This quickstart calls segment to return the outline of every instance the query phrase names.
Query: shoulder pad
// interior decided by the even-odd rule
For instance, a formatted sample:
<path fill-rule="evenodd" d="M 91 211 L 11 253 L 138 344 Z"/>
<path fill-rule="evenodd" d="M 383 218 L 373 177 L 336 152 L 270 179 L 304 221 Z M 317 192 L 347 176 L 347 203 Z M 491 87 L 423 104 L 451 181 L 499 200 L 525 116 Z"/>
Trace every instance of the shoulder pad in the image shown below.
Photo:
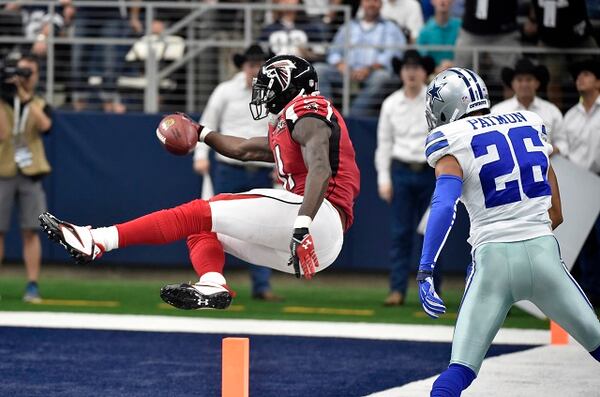
<path fill-rule="evenodd" d="M 308 116 L 320 118 L 329 123 L 333 114 L 333 108 L 330 102 L 324 98 L 319 96 L 306 96 L 298 99 L 285 109 L 285 118 L 294 124 L 300 118 Z"/>

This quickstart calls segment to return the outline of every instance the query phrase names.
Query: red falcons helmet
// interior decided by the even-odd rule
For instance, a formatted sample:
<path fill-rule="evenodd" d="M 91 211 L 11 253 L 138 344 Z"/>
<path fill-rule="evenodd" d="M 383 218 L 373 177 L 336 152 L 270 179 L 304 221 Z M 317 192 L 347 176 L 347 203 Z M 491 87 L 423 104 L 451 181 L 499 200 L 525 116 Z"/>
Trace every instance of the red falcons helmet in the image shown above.
<path fill-rule="evenodd" d="M 264 118 L 270 113 L 277 114 L 293 99 L 299 95 L 306 95 L 318 90 L 318 79 L 316 71 L 310 63 L 304 59 L 293 55 L 281 55 L 270 58 L 263 64 L 257 76 L 253 81 L 252 92 L 252 98 L 250 104 L 250 110 L 254 119 L 257 120 Z"/>

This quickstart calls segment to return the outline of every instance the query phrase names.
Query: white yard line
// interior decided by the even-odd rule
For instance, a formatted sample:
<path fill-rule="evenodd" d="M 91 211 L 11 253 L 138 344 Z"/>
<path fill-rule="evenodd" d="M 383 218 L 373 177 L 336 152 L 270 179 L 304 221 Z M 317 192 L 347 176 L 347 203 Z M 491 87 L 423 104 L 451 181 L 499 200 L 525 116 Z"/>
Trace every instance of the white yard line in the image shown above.
<path fill-rule="evenodd" d="M 451 342 L 453 331 L 452 326 L 440 326 L 368 323 L 297 321 L 229 319 L 196 318 L 167 316 L 99 314 L 47 312 L 0 312 L 0 326 L 24 327 L 59 328 L 163 332 L 214 333 L 231 334 L 272 335 L 319 337 L 334 337 L 389 340 L 399 340 L 433 342 Z M 494 341 L 497 344 L 514 344 L 535 345 L 546 344 L 549 340 L 549 331 L 541 330 L 511 329 L 501 329 Z"/>
<path fill-rule="evenodd" d="M 542 396 L 547 397 L 600 396 L 600 364 L 596 361 L 575 341 L 568 345 L 560 346 L 549 345 L 509 354 L 493 357 L 485 360 L 478 377 L 468 389 L 462 393 L 462 397 L 503 397 L 507 396 L 516 397 Z M 367 397 L 409 397 L 428 396 L 436 376 L 427 379 L 410 383 L 403 386 L 372 394 Z"/>

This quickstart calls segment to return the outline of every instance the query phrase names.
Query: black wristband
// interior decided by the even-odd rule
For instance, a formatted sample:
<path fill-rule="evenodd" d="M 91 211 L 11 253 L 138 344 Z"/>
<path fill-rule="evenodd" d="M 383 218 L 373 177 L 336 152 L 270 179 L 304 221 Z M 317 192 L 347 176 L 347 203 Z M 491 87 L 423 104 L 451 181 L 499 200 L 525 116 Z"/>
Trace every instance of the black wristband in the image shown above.
<path fill-rule="evenodd" d="M 417 274 L 416 280 L 419 281 L 423 281 L 427 278 L 429 277 L 433 277 L 433 272 L 431 271 L 419 270 Z"/>
<path fill-rule="evenodd" d="M 295 228 L 293 232 L 293 236 L 300 239 L 304 237 L 307 234 L 309 234 L 309 232 L 308 228 Z"/>

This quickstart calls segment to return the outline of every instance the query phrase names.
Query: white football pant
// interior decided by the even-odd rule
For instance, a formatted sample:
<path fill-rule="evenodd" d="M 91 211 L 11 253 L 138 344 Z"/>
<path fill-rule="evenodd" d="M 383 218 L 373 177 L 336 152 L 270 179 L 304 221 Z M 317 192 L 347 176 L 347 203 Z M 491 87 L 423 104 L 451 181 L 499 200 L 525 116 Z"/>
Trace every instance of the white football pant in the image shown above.
<path fill-rule="evenodd" d="M 250 263 L 269 267 L 283 272 L 294 273 L 293 266 L 287 266 L 290 255 L 290 244 L 293 232 L 293 226 L 303 199 L 302 196 L 281 189 L 255 189 L 242 193 L 219 196 L 209 202 L 212 213 L 212 231 L 216 233 L 226 252 Z M 309 228 L 310 233 L 313 237 L 319 265 L 315 270 L 320 272 L 334 262 L 341 250 L 343 242 L 343 229 L 338 211 L 329 201 L 324 200 Z"/>

